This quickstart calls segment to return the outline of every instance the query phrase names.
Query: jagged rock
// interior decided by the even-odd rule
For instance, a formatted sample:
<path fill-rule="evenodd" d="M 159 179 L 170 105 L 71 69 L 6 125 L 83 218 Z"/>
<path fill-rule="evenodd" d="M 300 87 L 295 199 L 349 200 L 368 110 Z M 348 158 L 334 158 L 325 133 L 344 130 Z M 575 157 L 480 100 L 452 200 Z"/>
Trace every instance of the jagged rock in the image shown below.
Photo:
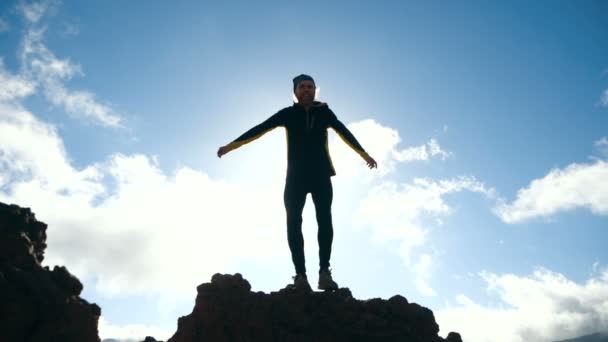
<path fill-rule="evenodd" d="M 146 336 L 144 340 L 141 342 L 162 342 L 164 341 L 159 341 L 155 339 L 156 338 L 150 336 Z"/>
<path fill-rule="evenodd" d="M 341 288 L 332 292 L 318 292 L 306 293 L 289 287 L 267 294 L 260 292 L 250 292 L 251 285 L 237 272 L 233 275 L 225 274 L 215 274 L 210 283 L 199 284 L 195 306 L 191 314 L 178 318 L 178 331 L 166 342 L 279 341 L 291 342 L 306 341 L 385 341 L 440 342 L 445 340 L 438 336 L 439 327 L 435 321 L 432 311 L 415 303 L 409 303 L 406 298 L 396 295 L 387 300 L 376 298 L 365 300 L 358 300 L 353 298 L 348 288 Z M 461 341 L 459 333 L 450 333 L 448 341 Z"/>
<path fill-rule="evenodd" d="M 52 271 L 41 265 L 46 247 L 46 224 L 37 220 L 29 208 L 22 208 L 16 205 L 8 205 L 0 202 L 0 341 L 44 342 L 48 341 L 77 342 L 99 342 L 97 326 L 101 310 L 96 304 L 91 304 L 78 296 L 82 290 L 82 283 L 63 266 L 55 266 Z"/>
<path fill-rule="evenodd" d="M 462 342 L 462 340 L 460 334 L 456 332 L 450 332 L 446 338 L 447 342 Z"/>

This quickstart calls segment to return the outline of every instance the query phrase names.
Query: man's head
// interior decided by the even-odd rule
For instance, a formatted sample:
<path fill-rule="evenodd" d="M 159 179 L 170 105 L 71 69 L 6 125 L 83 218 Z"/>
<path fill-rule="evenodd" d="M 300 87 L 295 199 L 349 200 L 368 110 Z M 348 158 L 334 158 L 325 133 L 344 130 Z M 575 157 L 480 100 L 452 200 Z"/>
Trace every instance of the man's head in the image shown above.
<path fill-rule="evenodd" d="M 296 76 L 293 80 L 293 87 L 295 96 L 299 103 L 310 103 L 314 100 L 315 96 L 316 86 L 312 77 L 308 75 L 303 74 Z"/>

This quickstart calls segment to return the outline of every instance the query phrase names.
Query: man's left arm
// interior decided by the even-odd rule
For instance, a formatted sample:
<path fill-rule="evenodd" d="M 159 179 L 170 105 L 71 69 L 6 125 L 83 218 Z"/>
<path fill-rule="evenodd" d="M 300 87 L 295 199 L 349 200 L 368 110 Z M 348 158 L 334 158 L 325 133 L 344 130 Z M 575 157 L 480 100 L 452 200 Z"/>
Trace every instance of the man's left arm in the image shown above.
<path fill-rule="evenodd" d="M 364 159 L 366 160 L 370 157 L 352 133 L 348 129 L 337 117 L 328 107 L 329 119 L 329 126 L 334 129 L 334 130 L 347 145 L 349 146 Z"/>

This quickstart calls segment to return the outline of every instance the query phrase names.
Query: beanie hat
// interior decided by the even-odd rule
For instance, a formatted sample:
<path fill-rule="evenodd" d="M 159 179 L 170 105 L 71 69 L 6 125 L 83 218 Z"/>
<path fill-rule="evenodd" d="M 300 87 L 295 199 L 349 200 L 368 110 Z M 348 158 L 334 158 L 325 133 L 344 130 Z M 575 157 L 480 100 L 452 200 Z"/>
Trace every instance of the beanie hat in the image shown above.
<path fill-rule="evenodd" d="M 313 84 L 315 83 L 312 77 L 308 75 L 304 74 L 301 74 L 293 78 L 293 91 L 295 92 L 296 89 L 298 84 L 302 81 L 307 80 L 309 80 L 313 82 Z"/>

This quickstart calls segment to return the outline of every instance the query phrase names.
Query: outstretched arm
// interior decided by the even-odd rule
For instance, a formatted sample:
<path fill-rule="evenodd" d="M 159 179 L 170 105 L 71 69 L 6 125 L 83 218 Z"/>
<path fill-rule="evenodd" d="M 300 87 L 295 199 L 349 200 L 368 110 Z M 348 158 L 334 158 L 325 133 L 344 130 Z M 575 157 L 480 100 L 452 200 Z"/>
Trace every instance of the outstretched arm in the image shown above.
<path fill-rule="evenodd" d="M 283 113 L 279 111 L 263 122 L 257 125 L 250 129 L 228 144 L 224 146 L 220 147 L 217 153 L 219 157 L 227 153 L 260 137 L 266 133 L 279 126 L 284 126 L 284 118 Z"/>
<path fill-rule="evenodd" d="M 368 154 L 350 131 L 336 116 L 329 108 L 330 118 L 330 127 L 339 135 L 341 139 L 365 160 L 370 168 L 375 167 L 377 168 L 377 164 L 375 160 Z"/>

